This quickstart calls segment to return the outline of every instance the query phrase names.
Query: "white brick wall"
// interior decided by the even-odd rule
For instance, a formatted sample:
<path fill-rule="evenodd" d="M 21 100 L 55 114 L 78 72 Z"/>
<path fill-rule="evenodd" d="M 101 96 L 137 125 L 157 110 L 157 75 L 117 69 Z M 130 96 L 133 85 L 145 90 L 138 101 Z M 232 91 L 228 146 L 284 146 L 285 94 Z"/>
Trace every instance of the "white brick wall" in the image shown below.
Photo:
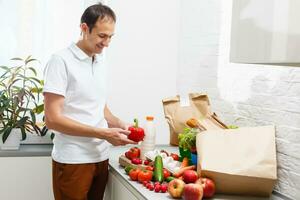
<path fill-rule="evenodd" d="M 229 63 L 230 28 L 232 1 L 206 0 L 191 0 L 189 1 L 181 1 L 181 29 L 180 38 L 179 67 L 177 79 L 177 89 L 179 93 L 184 93 L 194 91 L 203 91 L 208 93 L 213 104 L 213 108 L 227 123 L 242 126 L 248 126 L 270 124 L 276 124 L 278 160 L 278 175 L 279 179 L 277 184 L 275 190 L 294 199 L 300 199 L 300 67 L 265 66 L 261 65 L 239 64 Z"/>

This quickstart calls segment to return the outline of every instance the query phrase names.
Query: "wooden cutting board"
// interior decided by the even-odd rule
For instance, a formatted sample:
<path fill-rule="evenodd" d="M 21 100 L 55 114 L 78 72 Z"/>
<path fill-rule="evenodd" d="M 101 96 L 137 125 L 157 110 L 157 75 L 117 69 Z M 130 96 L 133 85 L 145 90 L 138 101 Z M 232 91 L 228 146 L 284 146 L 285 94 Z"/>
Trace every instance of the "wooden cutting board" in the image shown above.
<path fill-rule="evenodd" d="M 148 166 L 151 166 L 151 162 L 149 165 L 144 165 L 142 164 L 138 165 L 131 163 L 131 160 L 127 158 L 123 155 L 122 154 L 119 158 L 119 164 L 124 167 L 124 168 L 128 166 L 132 166 L 133 168 L 137 168 L 144 169 Z"/>

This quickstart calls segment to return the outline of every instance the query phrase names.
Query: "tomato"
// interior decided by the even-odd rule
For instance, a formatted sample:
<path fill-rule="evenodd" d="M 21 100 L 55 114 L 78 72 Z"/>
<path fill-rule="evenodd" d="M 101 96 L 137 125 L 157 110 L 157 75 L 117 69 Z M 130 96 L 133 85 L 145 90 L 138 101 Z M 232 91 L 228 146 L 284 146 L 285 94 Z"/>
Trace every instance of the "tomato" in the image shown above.
<path fill-rule="evenodd" d="M 170 173 L 168 170 L 164 169 L 163 170 L 164 179 L 168 178 L 171 174 Z"/>
<path fill-rule="evenodd" d="M 138 180 L 138 175 L 140 171 L 141 173 L 141 170 L 137 168 L 135 169 L 133 169 L 129 171 L 129 175 L 130 179 L 134 181 Z"/>
<path fill-rule="evenodd" d="M 139 172 L 138 175 L 138 181 L 140 182 L 147 181 L 151 181 L 153 174 L 153 172 L 148 170 L 143 170 Z"/>
<path fill-rule="evenodd" d="M 125 156 L 131 160 L 134 158 L 139 158 L 140 156 L 140 149 L 137 147 L 131 147 L 133 148 L 129 148 L 131 149 L 125 153 Z"/>
<path fill-rule="evenodd" d="M 174 160 L 178 161 L 179 159 L 179 158 L 178 154 L 173 153 L 172 152 L 170 156 L 174 159 L 172 160 Z"/>
<path fill-rule="evenodd" d="M 152 166 L 147 166 L 145 169 L 150 171 L 154 171 L 154 167 Z"/>

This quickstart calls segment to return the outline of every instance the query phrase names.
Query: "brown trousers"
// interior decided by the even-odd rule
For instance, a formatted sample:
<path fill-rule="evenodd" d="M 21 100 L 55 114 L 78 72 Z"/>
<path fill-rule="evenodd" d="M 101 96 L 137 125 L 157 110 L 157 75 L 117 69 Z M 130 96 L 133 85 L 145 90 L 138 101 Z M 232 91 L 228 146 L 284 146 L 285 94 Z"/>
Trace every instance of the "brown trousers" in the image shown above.
<path fill-rule="evenodd" d="M 103 161 L 98 163 L 76 164 L 67 164 L 59 163 L 53 160 L 52 163 L 52 171 L 53 185 L 53 189 L 55 200 L 102 200 L 104 194 L 105 188 L 108 178 L 108 160 Z"/>

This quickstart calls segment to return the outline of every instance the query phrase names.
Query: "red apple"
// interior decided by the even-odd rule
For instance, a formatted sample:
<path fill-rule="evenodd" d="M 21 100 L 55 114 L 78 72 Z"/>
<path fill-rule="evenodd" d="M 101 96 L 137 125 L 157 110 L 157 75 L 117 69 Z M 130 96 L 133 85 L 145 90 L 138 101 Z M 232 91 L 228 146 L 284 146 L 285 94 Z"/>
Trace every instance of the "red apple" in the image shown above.
<path fill-rule="evenodd" d="M 183 181 L 186 183 L 196 183 L 194 182 L 198 179 L 198 175 L 196 171 L 192 170 L 186 170 L 185 172 L 184 170 L 183 177 Z"/>
<path fill-rule="evenodd" d="M 184 188 L 185 184 L 182 180 L 178 179 L 173 179 L 175 180 L 170 181 L 168 185 L 168 191 L 170 195 L 174 198 L 181 198 Z"/>
<path fill-rule="evenodd" d="M 201 185 L 192 183 L 188 183 L 190 184 L 186 184 L 184 188 L 183 196 L 185 200 L 201 200 L 203 196 L 203 189 Z"/>
<path fill-rule="evenodd" d="M 216 189 L 215 186 L 215 184 L 211 179 L 207 178 L 199 178 L 196 182 L 196 184 L 202 185 L 203 189 L 203 197 L 205 198 L 209 198 L 213 197 L 214 194 Z"/>

